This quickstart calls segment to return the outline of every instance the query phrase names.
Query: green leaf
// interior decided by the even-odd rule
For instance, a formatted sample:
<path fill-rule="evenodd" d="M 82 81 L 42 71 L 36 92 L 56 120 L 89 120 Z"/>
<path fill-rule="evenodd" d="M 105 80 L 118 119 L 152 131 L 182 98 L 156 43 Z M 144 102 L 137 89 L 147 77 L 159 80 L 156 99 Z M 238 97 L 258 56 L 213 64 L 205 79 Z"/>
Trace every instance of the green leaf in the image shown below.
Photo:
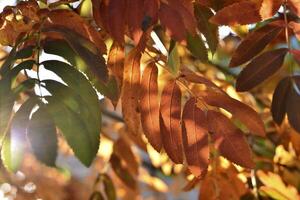
<path fill-rule="evenodd" d="M 62 132 L 68 143 L 73 150 L 77 158 L 86 166 L 90 166 L 97 153 L 97 150 L 95 150 L 95 146 L 99 146 L 99 136 L 89 134 L 89 132 L 87 128 L 81 119 L 80 116 L 67 107 L 66 105 L 61 103 L 60 99 L 57 99 L 55 96 L 45 97 L 48 102 L 47 107 L 48 111 L 51 115 L 56 125 Z M 89 124 L 92 126 L 93 121 Z"/>
<path fill-rule="evenodd" d="M 218 26 L 209 22 L 209 20 L 214 14 L 211 10 L 210 8 L 203 6 L 199 4 L 195 4 L 194 8 L 194 12 L 197 22 L 198 28 L 200 31 L 205 37 L 209 47 L 213 54 L 216 50 L 218 45 Z"/>
<path fill-rule="evenodd" d="M 36 47 L 34 46 L 28 46 L 20 50 L 16 53 L 16 59 L 24 59 L 32 56 L 34 48 Z"/>
<path fill-rule="evenodd" d="M 2 160 L 4 165 L 8 171 L 15 172 L 18 170 L 22 162 L 24 154 L 25 148 L 26 134 L 26 130 L 28 126 L 30 114 L 33 108 L 37 103 L 37 99 L 33 97 L 31 97 L 24 103 L 22 105 L 13 117 L 11 126 L 10 133 L 7 134 L 4 140 L 3 146 L 1 154 Z"/>
<path fill-rule="evenodd" d="M 102 174 L 101 173 L 100 178 L 104 186 L 104 190 L 107 197 L 107 199 L 111 200 L 115 200 L 117 199 L 116 195 L 116 191 L 113 183 L 111 178 L 106 174 Z"/>
<path fill-rule="evenodd" d="M 82 114 L 90 124 L 87 126 L 88 132 L 87 134 L 90 134 L 92 138 L 99 140 L 99 134 L 101 126 L 101 117 L 100 106 L 97 94 L 91 84 L 82 73 L 78 71 L 73 67 L 66 63 L 58 61 L 53 60 L 49 60 L 42 63 L 46 69 L 52 71 L 62 78 L 63 81 L 81 97 L 84 103 L 86 108 Z M 92 147 L 95 153 L 96 151 L 97 153 L 99 145 L 98 142 L 94 142 Z"/>
<path fill-rule="evenodd" d="M 43 30 L 45 32 L 56 32 L 61 34 L 69 44 L 76 53 L 83 59 L 90 69 L 99 79 L 100 80 L 105 83 L 108 81 L 108 71 L 105 62 L 104 58 L 102 57 L 98 51 L 96 46 L 94 44 L 77 33 L 71 30 L 64 27 L 59 26 L 55 26 L 55 27 L 48 28 Z"/>
<path fill-rule="evenodd" d="M 177 48 L 176 41 L 175 43 L 172 39 L 173 42 L 171 42 L 170 47 L 168 58 L 168 59 L 167 63 L 173 75 L 177 75 L 178 72 L 180 67 L 180 59 Z"/>
<path fill-rule="evenodd" d="M 58 150 L 56 131 L 55 125 L 51 117 L 47 111 L 43 106 L 40 106 L 40 107 L 32 116 L 28 126 L 28 131 L 27 135 L 31 145 L 34 154 L 36 158 L 45 164 L 49 166 L 55 166 L 55 162 L 57 155 L 57 148 Z"/>
<path fill-rule="evenodd" d="M 188 33 L 187 38 L 187 47 L 192 54 L 197 58 L 201 60 L 203 62 L 207 62 L 208 58 L 207 50 L 203 41 L 201 37 L 197 34 L 194 35 L 194 36 Z"/>
<path fill-rule="evenodd" d="M 0 143 L 1 145 L 5 135 L 6 131 L 7 133 L 7 128 L 8 124 L 12 111 L 12 110 L 14 103 L 15 97 L 12 92 L 10 88 L 11 83 L 10 79 L 5 78 L 0 80 Z"/>

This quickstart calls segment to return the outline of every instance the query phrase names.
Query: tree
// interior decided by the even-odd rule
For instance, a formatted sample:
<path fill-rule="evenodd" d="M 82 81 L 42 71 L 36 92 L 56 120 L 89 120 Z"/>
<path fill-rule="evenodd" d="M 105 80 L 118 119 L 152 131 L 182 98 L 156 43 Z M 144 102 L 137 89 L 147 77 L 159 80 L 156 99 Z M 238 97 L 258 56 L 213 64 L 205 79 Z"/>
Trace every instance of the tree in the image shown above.
<path fill-rule="evenodd" d="M 127 198 L 137 198 L 141 189 L 139 182 L 144 181 L 157 190 L 166 191 L 154 184 L 160 181 L 140 169 L 146 168 L 153 173 L 161 170 L 166 174 L 163 166 L 167 164 L 175 169 L 172 173 L 185 175 L 186 183 L 182 191 L 189 191 L 200 186 L 199 199 L 299 199 L 300 175 L 299 171 L 300 135 L 300 79 L 298 74 L 300 61 L 299 30 L 300 3 L 295 0 L 218 0 L 80 0 L 39 1 L 20 1 L 14 6 L 6 7 L 1 14 L 0 43 L 5 47 L 10 46 L 11 50 L 4 57 L 0 72 L 0 135 L 2 164 L 9 172 L 17 172 L 23 165 L 27 147 L 39 162 L 51 167 L 56 167 L 57 156 L 61 153 L 61 143 L 66 141 L 72 152 L 86 167 L 94 166 L 102 147 L 101 140 L 113 142 L 113 148 L 102 162 L 103 168 L 95 180 L 91 199 L 116 199 L 116 193 L 121 185 L 126 188 Z M 219 32 L 225 26 L 230 28 L 230 34 L 220 37 Z M 55 74 L 55 78 L 42 75 L 42 71 Z M 151 157 L 151 162 L 139 152 L 147 153 Z M 105 96 L 105 100 L 100 100 L 99 93 Z M 51 59 L 48 54 L 59 56 Z M 168 160 L 163 162 L 161 157 Z"/>

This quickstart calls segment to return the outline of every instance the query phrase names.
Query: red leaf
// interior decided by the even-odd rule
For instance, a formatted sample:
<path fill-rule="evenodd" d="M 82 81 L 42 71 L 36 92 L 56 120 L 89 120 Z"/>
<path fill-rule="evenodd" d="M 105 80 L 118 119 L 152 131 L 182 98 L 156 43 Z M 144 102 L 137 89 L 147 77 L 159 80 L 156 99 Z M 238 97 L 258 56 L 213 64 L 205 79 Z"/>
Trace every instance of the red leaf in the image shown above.
<path fill-rule="evenodd" d="M 109 10 L 108 6 L 109 2 L 108 0 L 98 1 L 100 0 L 92 0 L 92 5 L 93 17 L 97 25 L 108 32 L 109 32 L 108 23 L 109 16 L 108 15 Z"/>
<path fill-rule="evenodd" d="M 142 126 L 145 134 L 149 142 L 158 152 L 161 150 L 162 146 L 161 138 L 160 134 L 159 113 L 158 90 L 157 75 L 158 77 L 158 70 L 155 63 L 148 64 L 143 73 L 141 84 L 140 102 L 141 118 Z"/>
<path fill-rule="evenodd" d="M 240 65 L 253 58 L 254 57 L 266 47 L 274 38 L 278 36 L 281 31 L 284 27 L 284 22 L 282 21 L 277 21 L 270 23 L 254 31 L 247 36 L 240 44 L 234 53 L 230 63 L 229 66 L 231 67 L 235 67 Z"/>
<path fill-rule="evenodd" d="M 125 15 L 126 13 L 126 0 L 111 0 L 109 1 L 108 10 L 108 22 L 109 30 L 111 34 L 119 44 L 123 44 L 124 40 L 125 27 L 126 19 Z"/>
<path fill-rule="evenodd" d="M 272 51 L 266 52 L 253 59 L 245 68 L 239 75 L 237 79 L 236 86 L 237 91 L 247 91 L 251 89 L 259 84 L 275 73 L 282 65 L 284 60 L 284 58 L 288 50 L 287 48 L 281 48 Z"/>
<path fill-rule="evenodd" d="M 184 22 L 181 17 L 180 13 L 176 10 L 172 8 L 166 4 L 162 3 L 159 12 L 159 17 L 162 24 L 165 28 L 168 35 L 169 35 L 173 38 L 178 41 L 182 41 L 184 40 L 186 35 L 185 32 L 185 26 Z"/>
<path fill-rule="evenodd" d="M 141 28 L 142 28 L 142 23 L 144 16 L 145 11 L 144 11 L 143 7 L 144 1 L 142 0 L 130 0 L 128 1 L 127 2 L 127 20 L 128 30 L 130 34 L 130 35 L 134 40 L 137 45 L 138 42 L 143 32 Z"/>
<path fill-rule="evenodd" d="M 174 80 L 173 82 L 168 82 L 164 89 L 161 97 L 160 110 L 160 123 L 163 146 L 166 152 L 174 163 L 183 163 L 183 153 L 182 140 L 180 120 L 181 116 L 181 90 Z"/>
<path fill-rule="evenodd" d="M 271 110 L 273 118 L 273 119 L 276 123 L 280 125 L 282 122 L 286 113 L 286 107 L 287 103 L 286 103 L 289 93 L 291 86 L 291 81 L 290 77 L 285 77 L 287 78 L 282 79 L 277 86 L 274 92 L 272 102 Z"/>
<path fill-rule="evenodd" d="M 210 110 L 207 112 L 207 116 L 209 131 L 213 133 L 212 136 L 215 142 L 215 145 L 221 154 L 223 156 L 229 160 L 243 167 L 250 168 L 254 168 L 254 162 L 253 162 L 250 149 L 243 134 L 239 129 L 235 127 L 231 121 L 221 113 L 214 111 Z"/>
<path fill-rule="evenodd" d="M 265 131 L 263 122 L 257 113 L 250 107 L 242 103 L 237 100 L 232 98 L 225 93 L 211 90 L 208 90 L 208 92 L 204 93 L 203 99 L 204 99 L 206 103 L 212 106 L 220 107 L 226 110 L 231 113 L 234 117 L 241 121 L 250 131 L 252 134 L 260 136 L 265 136 Z"/>
<path fill-rule="evenodd" d="M 122 103 L 122 111 L 124 120 L 129 130 L 133 135 L 137 136 L 141 134 L 140 115 L 138 105 L 139 94 L 140 84 L 140 64 L 141 54 L 135 49 L 133 49 L 127 56 L 125 60 L 124 73 L 122 93 L 121 97 Z"/>
<path fill-rule="evenodd" d="M 297 39 L 300 40 L 300 23 L 297 23 L 293 21 L 291 22 L 289 22 L 289 26 L 292 30 L 293 28 L 293 31 Z M 299 6 L 300 8 L 300 4 L 299 2 Z"/>
<path fill-rule="evenodd" d="M 300 111 L 299 107 L 300 103 L 300 94 L 299 90 L 300 86 L 300 76 L 293 76 L 293 81 L 291 85 L 290 90 L 287 97 L 286 109 L 289 123 L 290 123 L 293 128 L 299 133 L 300 133 Z"/>
<path fill-rule="evenodd" d="M 197 107 L 196 102 L 197 104 L 197 98 L 190 98 L 186 103 L 183 110 L 183 114 L 182 118 L 183 124 L 183 129 L 182 129 L 184 149 L 185 154 L 189 170 L 197 177 L 202 176 L 202 177 L 206 174 L 209 161 L 209 154 L 208 135 L 208 131 L 206 117 L 205 113 L 201 109 Z"/>
<path fill-rule="evenodd" d="M 287 0 L 287 4 L 292 11 L 297 15 L 300 16 L 300 2 L 297 0 Z"/>
<path fill-rule="evenodd" d="M 256 2 L 248 1 L 241 1 L 243 2 L 238 2 L 224 8 L 218 11 L 215 16 L 214 16 L 209 20 L 213 23 L 221 25 L 229 25 L 231 26 L 240 24 L 241 25 L 249 24 L 261 21 L 261 18 L 259 12 L 259 7 Z"/>

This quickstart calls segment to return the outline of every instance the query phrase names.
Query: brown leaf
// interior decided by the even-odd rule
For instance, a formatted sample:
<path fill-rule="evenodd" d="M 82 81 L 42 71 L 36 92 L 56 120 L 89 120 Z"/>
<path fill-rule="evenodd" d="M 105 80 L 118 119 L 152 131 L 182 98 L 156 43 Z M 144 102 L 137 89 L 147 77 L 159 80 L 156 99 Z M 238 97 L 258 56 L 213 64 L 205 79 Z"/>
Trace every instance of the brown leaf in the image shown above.
<path fill-rule="evenodd" d="M 215 142 L 216 149 L 218 149 L 221 155 L 233 162 L 243 167 L 249 168 L 253 168 L 255 165 L 253 161 L 250 149 L 248 144 L 242 131 L 241 131 L 236 127 L 234 125 L 227 117 L 220 113 L 215 111 L 210 110 L 207 112 L 207 116 L 209 131 L 212 132 L 212 137 Z"/>
<path fill-rule="evenodd" d="M 143 73 L 141 84 L 140 100 L 141 120 L 143 129 L 146 136 L 149 142 L 158 152 L 161 150 L 162 146 L 161 138 L 160 134 L 159 115 L 158 89 L 157 77 L 158 75 L 158 70 L 155 63 L 148 64 Z"/>
<path fill-rule="evenodd" d="M 284 26 L 284 22 L 282 21 L 277 21 L 270 23 L 252 32 L 243 40 L 237 48 L 233 55 L 229 65 L 231 67 L 235 67 L 240 65 L 253 58 L 254 57 L 266 47 L 273 39 L 279 35 Z M 282 26 L 278 25 L 281 24 L 282 22 Z"/>
<path fill-rule="evenodd" d="M 129 130 L 132 134 L 136 136 L 141 134 L 140 114 L 139 111 L 138 104 L 140 85 L 140 65 L 141 53 L 140 53 L 134 49 L 130 51 L 130 52 L 125 59 L 124 72 L 123 85 L 121 97 L 122 103 L 122 111 L 124 120 Z"/>
<path fill-rule="evenodd" d="M 286 48 L 281 48 L 275 50 L 266 52 L 253 59 L 238 76 L 236 84 L 236 90 L 239 91 L 247 91 L 251 89 L 259 84 L 275 73 L 282 65 L 286 54 L 289 50 Z"/>
<path fill-rule="evenodd" d="M 108 10 L 108 28 L 112 36 L 119 44 L 123 44 L 124 40 L 125 27 L 126 23 L 126 16 L 125 18 L 126 12 L 126 0 L 111 0 L 109 1 Z"/>
<path fill-rule="evenodd" d="M 172 8 L 166 4 L 162 3 L 160 7 L 159 13 L 159 17 L 162 24 L 165 28 L 166 29 L 166 33 L 172 37 L 174 39 L 178 41 L 183 41 L 185 38 L 185 26 L 184 22 L 181 17 L 180 13 L 176 10 Z"/>
<path fill-rule="evenodd" d="M 210 22 L 221 25 L 227 25 L 231 26 L 238 25 L 242 25 L 254 23 L 262 20 L 261 19 L 259 12 L 259 7 L 257 3 L 250 1 L 241 1 L 243 2 L 238 2 L 224 8 L 220 10 L 216 13 L 216 15 L 211 18 L 210 17 Z"/>
<path fill-rule="evenodd" d="M 293 76 L 292 79 L 292 81 L 289 93 L 287 97 L 286 109 L 289 123 L 299 134 L 300 132 L 300 111 L 299 107 L 300 103 L 300 94 L 299 90 L 300 86 L 300 76 Z"/>
<path fill-rule="evenodd" d="M 276 87 L 275 91 L 274 92 L 272 102 L 271 109 L 273 120 L 279 125 L 281 124 L 283 120 L 286 113 L 287 99 L 288 98 L 292 82 L 291 81 L 290 77 L 285 77 L 287 78 L 282 79 Z"/>
<path fill-rule="evenodd" d="M 121 91 L 123 81 L 124 63 L 125 55 L 124 48 L 121 46 L 116 43 L 118 42 L 114 42 L 110 50 L 108 58 L 108 69 L 109 69 L 111 74 L 116 78 L 118 85 L 119 91 Z M 115 106 L 116 106 L 117 102 L 114 102 Z"/>
<path fill-rule="evenodd" d="M 186 103 L 183 110 L 182 120 L 183 124 L 182 123 L 183 128 L 182 130 L 184 150 L 189 170 L 197 177 L 202 177 L 206 174 L 209 161 L 209 155 L 208 134 L 208 130 L 206 118 L 204 111 L 197 107 L 196 102 L 197 104 L 197 98 L 190 98 Z"/>
<path fill-rule="evenodd" d="M 80 16 L 74 12 L 68 10 L 64 10 L 61 9 L 57 10 L 53 10 L 47 14 L 48 18 L 44 25 L 44 28 L 48 28 L 50 26 L 62 26 L 71 30 L 77 33 L 94 43 L 98 49 L 102 54 L 106 54 L 106 46 L 102 39 L 100 34 L 96 30 L 96 29 Z"/>
<path fill-rule="evenodd" d="M 262 3 L 260 10 L 260 14 L 263 20 L 270 18 L 276 14 L 276 13 L 279 9 L 281 5 L 284 1 L 285 0 L 263 0 Z"/>
<path fill-rule="evenodd" d="M 127 167 L 131 174 L 135 175 L 139 174 L 138 173 L 139 164 L 134 154 L 131 149 L 130 145 L 122 138 L 119 138 L 114 144 L 114 152 L 118 157 L 124 161 Z"/>
<path fill-rule="evenodd" d="M 161 97 L 160 110 L 160 123 L 163 146 L 166 152 L 171 159 L 175 163 L 183 163 L 183 155 L 182 138 L 180 121 L 181 115 L 181 91 L 179 87 L 174 80 L 173 82 L 168 82 L 164 89 Z"/>
<path fill-rule="evenodd" d="M 243 103 L 238 101 L 238 100 L 231 98 L 230 96 L 223 92 L 211 90 L 206 91 L 208 92 L 203 92 L 203 96 L 202 97 L 205 101 L 208 104 L 212 106 L 220 107 L 228 111 L 229 112 L 236 118 L 246 126 L 252 134 L 260 136 L 265 136 L 265 131 L 263 122 L 257 113 L 250 107 Z"/>

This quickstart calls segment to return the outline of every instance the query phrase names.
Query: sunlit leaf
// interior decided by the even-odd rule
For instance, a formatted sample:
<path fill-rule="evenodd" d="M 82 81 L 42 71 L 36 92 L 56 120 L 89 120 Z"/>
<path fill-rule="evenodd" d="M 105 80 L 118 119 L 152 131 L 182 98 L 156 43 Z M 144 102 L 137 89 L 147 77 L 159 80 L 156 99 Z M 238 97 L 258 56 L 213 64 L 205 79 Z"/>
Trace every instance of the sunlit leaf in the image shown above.
<path fill-rule="evenodd" d="M 140 100 L 141 118 L 142 126 L 145 134 L 149 142 L 158 152 L 161 150 L 162 146 L 160 131 L 159 118 L 159 113 L 158 90 L 158 84 L 157 82 L 158 70 L 154 63 L 148 64 L 143 73 L 141 84 Z"/>
<path fill-rule="evenodd" d="M 193 174 L 197 177 L 201 176 L 203 177 L 206 173 L 209 161 L 209 155 L 208 134 L 208 130 L 205 112 L 196 106 L 197 102 L 196 98 L 190 98 L 186 103 L 184 107 L 182 116 L 183 126 L 182 133 L 185 156 L 187 161 L 188 167 Z"/>
<path fill-rule="evenodd" d="M 160 124 L 163 146 L 166 152 L 173 162 L 178 163 L 183 163 L 183 154 L 182 137 L 180 121 L 181 115 L 181 90 L 174 80 L 173 82 L 168 82 L 164 89 L 162 93 L 160 105 Z"/>

